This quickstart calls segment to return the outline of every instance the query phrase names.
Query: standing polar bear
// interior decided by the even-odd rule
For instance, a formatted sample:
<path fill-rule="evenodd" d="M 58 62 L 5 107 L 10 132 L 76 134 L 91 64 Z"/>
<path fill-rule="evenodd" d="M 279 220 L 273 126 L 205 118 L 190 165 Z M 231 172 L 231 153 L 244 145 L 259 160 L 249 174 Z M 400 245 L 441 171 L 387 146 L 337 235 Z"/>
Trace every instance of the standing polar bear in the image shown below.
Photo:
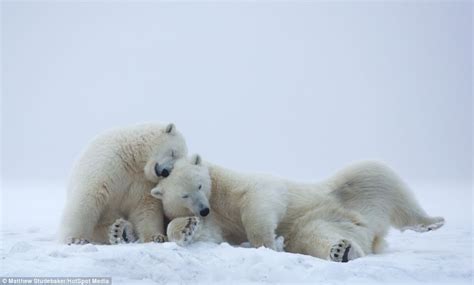
<path fill-rule="evenodd" d="M 392 170 L 380 163 L 368 161 L 355 164 L 344 169 L 328 180 L 318 184 L 301 184 L 269 176 L 241 174 L 212 164 L 202 163 L 200 157 L 196 155 L 191 158 L 177 161 L 172 174 L 151 191 L 152 195 L 162 200 L 166 217 L 173 219 L 168 227 L 168 238 L 181 244 L 199 240 L 226 241 L 237 244 L 248 241 L 255 247 L 263 246 L 275 249 L 275 235 L 283 236 L 285 241 L 285 251 L 304 254 L 339 262 L 345 262 L 372 253 L 380 252 L 384 244 L 384 239 L 391 225 L 399 230 L 409 229 L 421 232 L 437 229 L 444 224 L 444 218 L 428 216 L 418 204 L 408 189 Z M 193 215 L 202 217 L 186 217 Z"/>
<path fill-rule="evenodd" d="M 150 195 L 150 190 L 164 177 L 168 176 L 171 171 L 176 160 L 187 155 L 187 147 L 184 139 L 173 124 L 149 123 L 111 130 L 95 138 L 88 146 L 74 166 L 68 189 L 66 206 L 64 210 L 60 230 L 60 238 L 62 242 L 80 244 L 91 242 L 103 244 L 121 242 L 123 238 L 127 241 L 138 239 L 142 242 L 156 241 L 161 242 L 165 241 L 163 212 L 161 203 Z"/>

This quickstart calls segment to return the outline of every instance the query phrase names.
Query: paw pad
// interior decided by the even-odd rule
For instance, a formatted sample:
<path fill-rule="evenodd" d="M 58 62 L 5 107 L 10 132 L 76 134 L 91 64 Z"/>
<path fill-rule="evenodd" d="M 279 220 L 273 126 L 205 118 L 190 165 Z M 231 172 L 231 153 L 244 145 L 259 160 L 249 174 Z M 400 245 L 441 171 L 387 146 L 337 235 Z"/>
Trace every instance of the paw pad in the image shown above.
<path fill-rule="evenodd" d="M 166 236 L 161 234 L 157 234 L 159 235 L 153 236 L 152 240 L 154 241 L 152 242 L 162 243 L 166 242 L 168 240 Z"/>
<path fill-rule="evenodd" d="M 191 240 L 197 225 L 199 221 L 198 220 L 196 217 L 189 217 L 185 226 L 182 232 L 182 233 L 184 236 L 184 241 L 186 242 Z"/>
<path fill-rule="evenodd" d="M 121 218 L 115 221 L 109 228 L 109 240 L 110 244 L 116 244 L 133 242 L 137 240 L 131 223 Z"/>
<path fill-rule="evenodd" d="M 342 240 L 337 243 L 331 247 L 329 256 L 330 260 L 337 262 L 348 262 L 349 260 L 349 253 L 351 249 L 351 245 L 349 241 L 347 240 Z"/>
<path fill-rule="evenodd" d="M 418 232 L 426 232 L 436 230 L 443 226 L 445 222 L 444 219 L 440 218 L 439 219 L 439 220 L 431 224 L 419 224 L 415 225 L 407 226 L 401 229 L 403 231 L 408 229 L 411 230 Z"/>
<path fill-rule="evenodd" d="M 72 237 L 73 238 L 68 238 L 67 243 L 69 245 L 82 245 L 90 243 L 87 239 L 80 238 L 76 238 Z"/>
<path fill-rule="evenodd" d="M 199 224 L 199 217 L 187 217 L 185 218 L 180 218 L 173 220 L 171 224 L 173 229 L 168 231 L 168 233 L 172 241 L 176 242 L 178 244 L 183 246 L 191 242 L 197 228 Z"/>

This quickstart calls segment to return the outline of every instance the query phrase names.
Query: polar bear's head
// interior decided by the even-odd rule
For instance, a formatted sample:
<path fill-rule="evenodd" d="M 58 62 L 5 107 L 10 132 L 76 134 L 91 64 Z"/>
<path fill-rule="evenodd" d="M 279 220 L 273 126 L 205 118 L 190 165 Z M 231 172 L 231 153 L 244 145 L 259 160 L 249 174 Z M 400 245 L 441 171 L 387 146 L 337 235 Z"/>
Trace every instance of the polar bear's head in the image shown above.
<path fill-rule="evenodd" d="M 176 161 L 181 158 L 186 157 L 187 153 L 187 149 L 184 138 L 176 129 L 174 124 L 170 123 L 161 131 L 162 133 L 158 135 L 153 147 L 151 148 L 149 156 L 144 169 L 145 175 L 147 179 L 153 182 L 159 182 L 163 178 L 167 177 L 171 172 Z"/>
<path fill-rule="evenodd" d="M 156 187 L 151 190 L 152 196 L 162 200 L 166 216 L 172 219 L 178 217 L 193 215 L 206 217 L 210 211 L 209 199 L 211 194 L 211 182 L 208 167 L 203 164 L 200 155 L 194 155 L 189 159 L 184 158 L 176 161 L 173 171 L 167 178 L 162 180 Z"/>

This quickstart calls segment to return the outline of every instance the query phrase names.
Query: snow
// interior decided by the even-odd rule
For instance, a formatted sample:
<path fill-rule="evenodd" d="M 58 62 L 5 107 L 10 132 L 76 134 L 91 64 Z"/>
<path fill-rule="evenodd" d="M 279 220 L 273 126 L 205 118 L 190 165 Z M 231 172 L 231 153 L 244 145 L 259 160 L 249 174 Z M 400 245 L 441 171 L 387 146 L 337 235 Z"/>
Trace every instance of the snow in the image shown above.
<path fill-rule="evenodd" d="M 448 223 L 439 230 L 422 234 L 409 231 L 402 233 L 391 231 L 388 237 L 389 248 L 382 254 L 369 256 L 346 263 L 334 263 L 307 256 L 274 251 L 263 248 L 253 248 L 237 247 L 226 244 L 198 243 L 185 248 L 172 243 L 157 244 L 153 243 L 104 246 L 93 245 L 69 246 L 55 243 L 55 233 L 64 201 L 65 194 L 62 185 L 45 185 L 35 186 L 4 185 L 2 199 L 2 218 L 0 255 L 1 259 L 0 276 L 19 277 L 81 277 L 112 277 L 113 284 L 184 283 L 318 283 L 333 284 L 358 283 L 362 284 L 381 283 L 415 284 L 420 283 L 471 284 L 473 275 L 472 250 L 472 199 L 470 186 L 444 187 L 433 188 L 425 186 L 417 188 L 416 195 L 426 210 L 434 215 L 444 215 Z M 462 192 L 465 196 L 459 197 Z"/>

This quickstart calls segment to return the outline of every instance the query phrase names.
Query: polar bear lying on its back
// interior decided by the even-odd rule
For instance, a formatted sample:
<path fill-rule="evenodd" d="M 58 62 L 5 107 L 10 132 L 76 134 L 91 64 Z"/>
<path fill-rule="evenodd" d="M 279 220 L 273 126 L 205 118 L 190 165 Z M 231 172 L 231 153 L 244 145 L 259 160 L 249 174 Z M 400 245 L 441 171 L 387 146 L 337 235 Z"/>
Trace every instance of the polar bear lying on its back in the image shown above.
<path fill-rule="evenodd" d="M 162 178 L 167 176 L 172 170 L 175 160 L 187 155 L 187 149 L 183 136 L 178 132 L 173 124 L 166 125 L 149 123 L 114 130 L 104 133 L 93 140 L 74 166 L 68 189 L 66 206 L 64 210 L 60 231 L 60 238 L 62 242 L 71 243 L 117 243 L 121 241 L 122 237 L 128 239 L 138 239 L 143 242 L 156 241 L 164 242 L 164 223 L 161 203 L 150 195 L 150 191 Z M 126 218 L 131 222 L 126 221 L 120 218 Z"/>
<path fill-rule="evenodd" d="M 193 156 L 190 161 L 184 159 L 177 161 L 172 174 L 151 191 L 152 195 L 163 201 L 165 215 L 172 220 L 168 227 L 168 238 L 184 245 L 192 240 L 227 241 L 233 243 L 248 241 L 255 247 L 263 246 L 275 249 L 275 234 L 283 236 L 285 240 L 285 251 L 306 254 L 325 259 L 345 262 L 349 260 L 380 251 L 384 242 L 384 238 L 391 225 L 399 229 L 410 229 L 421 232 L 437 229 L 443 225 L 444 218 L 431 218 L 423 211 L 404 184 L 388 167 L 376 162 L 362 162 L 351 166 L 341 171 L 329 180 L 319 184 L 301 184 L 269 176 L 241 174 L 212 164 L 202 163 L 199 156 Z M 190 217 L 192 214 L 203 218 Z"/>

